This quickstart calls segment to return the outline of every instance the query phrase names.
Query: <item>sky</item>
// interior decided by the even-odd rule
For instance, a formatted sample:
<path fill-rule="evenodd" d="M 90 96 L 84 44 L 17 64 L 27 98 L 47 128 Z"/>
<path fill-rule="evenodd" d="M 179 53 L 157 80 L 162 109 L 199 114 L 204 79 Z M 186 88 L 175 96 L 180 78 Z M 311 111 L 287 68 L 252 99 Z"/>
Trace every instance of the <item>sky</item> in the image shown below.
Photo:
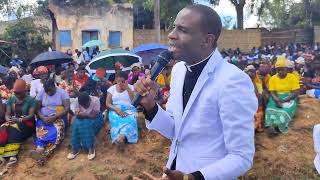
<path fill-rule="evenodd" d="M 231 3 L 229 0 L 220 0 L 220 2 L 218 6 L 214 6 L 213 9 L 219 14 L 222 19 L 223 17 L 224 16 L 230 16 L 233 18 L 233 22 L 236 23 L 236 12 L 235 8 Z M 245 6 L 244 9 L 244 28 L 250 28 L 257 27 L 258 19 L 258 17 L 254 15 L 250 14 L 247 10 L 249 8 Z M 207 4 L 207 1 L 203 0 L 196 0 L 197 3 L 206 5 L 210 6 L 208 2 Z"/>
<path fill-rule="evenodd" d="M 218 6 L 213 7 L 213 9 L 215 9 L 222 19 L 223 17 L 224 16 L 231 16 L 233 19 L 233 23 L 236 23 L 236 12 L 234 7 L 230 2 L 229 0 L 220 0 L 220 2 Z M 244 14 L 245 19 L 244 22 L 244 27 L 246 28 L 257 27 L 258 17 L 253 15 L 249 15 L 249 14 L 245 9 Z M 37 2 L 37 0 L 16 0 L 24 4 L 36 4 Z M 210 6 L 209 3 L 208 4 L 206 0 L 195 0 L 195 2 L 202 4 L 204 4 Z M 3 18 L 1 17 L 0 17 L 1 20 Z M 246 10 L 246 7 L 245 8 Z"/>

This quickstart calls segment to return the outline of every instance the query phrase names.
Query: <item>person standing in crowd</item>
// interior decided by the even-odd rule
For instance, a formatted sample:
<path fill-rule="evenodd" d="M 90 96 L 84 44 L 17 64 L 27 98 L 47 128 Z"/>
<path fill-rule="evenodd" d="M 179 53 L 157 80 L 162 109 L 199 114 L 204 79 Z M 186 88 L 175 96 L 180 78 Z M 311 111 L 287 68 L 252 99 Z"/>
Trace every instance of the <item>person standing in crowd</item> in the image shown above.
<path fill-rule="evenodd" d="M 23 75 L 21 79 L 25 81 L 26 81 L 27 85 L 30 86 L 32 81 L 34 80 L 34 79 L 32 75 L 32 70 L 31 66 L 28 66 L 26 69 L 26 73 Z"/>
<path fill-rule="evenodd" d="M 83 56 L 84 61 L 86 64 L 89 63 L 91 60 L 91 56 L 89 47 L 86 47 L 85 52 L 84 50 L 82 54 Z"/>
<path fill-rule="evenodd" d="M 235 179 L 251 168 L 253 162 L 254 152 L 254 114 L 257 110 L 258 104 L 253 84 L 248 75 L 233 65 L 225 61 L 217 49 L 217 42 L 222 28 L 222 24 L 219 16 L 212 8 L 200 4 L 188 6 L 180 11 L 175 19 L 173 31 L 168 35 L 169 41 L 169 49 L 173 54 L 173 59 L 181 61 L 174 66 L 172 73 L 170 96 L 164 111 L 154 100 L 157 84 L 149 79 L 138 80 L 135 86 L 135 91 L 144 97 L 140 103 L 145 110 L 147 128 L 158 131 L 172 141 L 169 158 L 164 173 L 167 179 Z"/>
<path fill-rule="evenodd" d="M 27 84 L 24 80 L 18 79 L 15 83 L 13 89 L 14 95 L 10 97 L 6 106 L 5 118 L 6 122 L 0 126 L 0 164 L 5 164 L 5 159 L 3 158 L 8 158 L 7 167 L 11 167 L 13 165 L 17 162 L 17 156 L 20 150 L 22 142 L 33 134 L 35 130 L 35 124 L 34 120 L 35 118 L 36 104 L 34 98 L 30 97 L 31 96 L 26 95 L 27 89 Z"/>
<path fill-rule="evenodd" d="M 123 65 L 121 63 L 117 62 L 115 64 L 115 73 L 110 74 L 109 78 L 107 79 L 111 82 L 112 82 L 113 85 L 115 81 L 115 74 L 116 74 L 121 71 L 122 71 L 123 67 Z"/>
<path fill-rule="evenodd" d="M 100 98 L 101 109 L 103 110 L 106 108 L 105 105 L 107 95 L 107 91 L 110 86 L 112 86 L 112 84 L 106 77 L 106 69 L 104 68 L 99 68 L 96 70 L 96 74 L 95 74 L 89 78 L 89 79 L 85 84 L 85 85 L 80 88 L 79 92 L 86 92 L 90 95 L 95 96 Z"/>
<path fill-rule="evenodd" d="M 296 112 L 297 108 L 297 95 L 298 97 L 300 87 L 299 82 L 296 77 L 292 74 L 288 72 L 287 60 L 283 56 L 279 56 L 275 64 L 276 74 L 270 78 L 269 83 L 269 89 L 271 97 L 270 98 L 266 110 L 265 122 L 265 126 L 268 128 L 268 132 L 271 136 L 276 135 L 280 133 L 288 133 L 288 126 Z"/>
<path fill-rule="evenodd" d="M 144 76 L 146 75 L 142 72 L 141 71 L 141 65 L 139 63 L 135 63 L 131 65 L 131 71 L 128 76 L 128 82 L 131 86 L 132 85 L 136 83 L 138 79 L 146 77 Z"/>
<path fill-rule="evenodd" d="M 88 81 L 89 77 L 86 73 L 86 71 L 84 66 L 79 66 L 79 68 L 78 68 L 76 73 L 74 75 L 74 80 L 81 85 L 81 87 Z"/>
<path fill-rule="evenodd" d="M 36 79 L 31 82 L 30 89 L 30 96 L 32 97 L 36 97 L 39 92 L 43 91 L 43 83 L 47 80 L 49 76 L 49 72 L 47 68 L 44 66 L 39 66 L 34 70 L 33 75 Z"/>
<path fill-rule="evenodd" d="M 95 138 L 96 136 L 104 125 L 104 121 L 100 109 L 100 103 L 99 98 L 93 96 L 89 96 L 86 92 L 81 92 L 78 97 L 78 101 L 76 105 L 75 115 L 72 124 L 72 137 L 71 135 L 72 152 L 68 154 L 67 159 L 71 160 L 75 158 L 79 153 L 82 148 L 88 152 L 88 160 L 93 160 L 95 157 Z"/>
<path fill-rule="evenodd" d="M 123 150 L 125 143 L 137 143 L 138 139 L 138 133 L 137 118 L 138 116 L 136 108 L 131 105 L 131 102 L 134 96 L 133 86 L 128 84 L 127 80 L 128 76 L 126 72 L 121 71 L 116 74 L 116 84 L 112 86 L 108 89 L 108 93 L 106 101 L 106 106 L 109 111 L 109 116 L 110 127 L 112 142 L 116 144 L 120 150 Z"/>
<path fill-rule="evenodd" d="M 37 94 L 36 98 L 38 105 L 38 113 L 37 111 L 38 118 L 36 124 L 36 135 L 35 144 L 36 150 L 31 152 L 31 157 L 38 161 L 39 165 L 43 165 L 47 159 L 53 152 L 57 146 L 61 143 L 65 136 L 65 132 L 68 126 L 67 115 L 70 109 L 70 102 L 68 93 L 62 89 L 56 86 L 53 79 L 50 79 L 45 82 L 43 86 L 44 90 Z"/>

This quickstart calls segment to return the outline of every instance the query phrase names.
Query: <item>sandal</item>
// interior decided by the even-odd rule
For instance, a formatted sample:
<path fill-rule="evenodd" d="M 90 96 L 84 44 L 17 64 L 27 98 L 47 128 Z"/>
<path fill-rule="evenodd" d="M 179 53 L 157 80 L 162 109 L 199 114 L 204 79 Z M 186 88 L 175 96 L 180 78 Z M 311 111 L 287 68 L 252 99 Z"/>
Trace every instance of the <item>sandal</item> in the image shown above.
<path fill-rule="evenodd" d="M 8 162 L 6 166 L 8 168 L 14 167 L 12 166 L 15 165 L 17 162 L 18 161 L 16 157 L 10 157 Z"/>
<path fill-rule="evenodd" d="M 77 158 L 76 157 L 80 152 L 79 150 L 78 152 L 74 154 L 73 152 L 72 154 L 72 152 L 67 155 L 67 159 L 70 160 Z"/>
<path fill-rule="evenodd" d="M 92 154 L 88 154 L 88 160 L 93 160 L 95 157 L 95 148 Z"/>

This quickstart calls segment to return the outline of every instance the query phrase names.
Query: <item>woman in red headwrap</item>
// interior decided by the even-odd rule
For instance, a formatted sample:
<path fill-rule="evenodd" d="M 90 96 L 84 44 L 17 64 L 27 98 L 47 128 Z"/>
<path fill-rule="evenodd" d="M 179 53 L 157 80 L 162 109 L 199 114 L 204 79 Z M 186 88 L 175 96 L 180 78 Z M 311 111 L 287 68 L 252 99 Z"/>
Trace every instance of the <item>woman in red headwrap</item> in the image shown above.
<path fill-rule="evenodd" d="M 31 97 L 26 94 L 27 89 L 27 85 L 24 80 L 18 79 L 15 83 L 13 89 L 14 95 L 10 97 L 6 106 L 5 119 L 5 124 L 1 125 L 0 132 L 0 165 L 4 165 L 8 158 L 7 166 L 9 167 L 17 162 L 17 155 L 20 149 L 22 141 L 29 137 L 33 134 L 35 129 L 34 122 L 34 118 L 36 106 L 35 100 Z"/>
<path fill-rule="evenodd" d="M 47 80 L 49 76 L 49 72 L 47 68 L 44 66 L 39 66 L 34 70 L 33 75 L 36 79 L 31 82 L 30 95 L 30 96 L 35 97 L 36 97 L 39 92 L 43 91 L 43 83 Z"/>

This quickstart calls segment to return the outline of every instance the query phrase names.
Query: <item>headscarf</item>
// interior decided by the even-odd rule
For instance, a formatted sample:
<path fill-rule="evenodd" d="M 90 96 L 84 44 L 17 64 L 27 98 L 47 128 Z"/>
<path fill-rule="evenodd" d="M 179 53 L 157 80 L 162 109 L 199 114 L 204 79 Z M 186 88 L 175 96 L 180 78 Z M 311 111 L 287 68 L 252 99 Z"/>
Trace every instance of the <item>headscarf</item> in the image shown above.
<path fill-rule="evenodd" d="M 44 66 L 40 66 L 38 67 L 33 71 L 33 75 L 35 76 L 44 74 L 48 74 L 49 73 L 48 69 Z"/>
<path fill-rule="evenodd" d="M 294 62 L 289 60 L 287 60 L 287 67 L 291 69 L 293 69 L 295 66 Z"/>
<path fill-rule="evenodd" d="M 295 61 L 296 63 L 301 65 L 305 65 L 305 59 L 302 57 L 298 57 Z"/>
<path fill-rule="evenodd" d="M 10 68 L 8 72 L 9 73 L 13 72 L 16 73 L 18 78 L 20 78 L 20 73 L 19 75 L 20 69 L 15 66 L 14 66 Z"/>
<path fill-rule="evenodd" d="M 98 78 L 102 78 L 106 76 L 106 69 L 105 68 L 101 68 L 101 67 L 96 70 L 96 75 Z"/>
<path fill-rule="evenodd" d="M 130 68 L 131 70 L 135 67 L 141 68 L 141 64 L 139 63 L 135 63 L 131 65 Z"/>
<path fill-rule="evenodd" d="M 284 56 L 278 56 L 275 64 L 275 68 L 278 68 L 287 67 L 287 61 Z"/>
<path fill-rule="evenodd" d="M 17 79 L 14 84 L 13 89 L 14 92 L 18 92 L 18 93 L 22 92 L 26 92 L 27 90 L 27 84 L 24 80 L 20 79 Z"/>
<path fill-rule="evenodd" d="M 250 71 L 251 70 L 256 70 L 254 66 L 253 65 L 249 65 L 243 70 L 246 72 Z"/>

